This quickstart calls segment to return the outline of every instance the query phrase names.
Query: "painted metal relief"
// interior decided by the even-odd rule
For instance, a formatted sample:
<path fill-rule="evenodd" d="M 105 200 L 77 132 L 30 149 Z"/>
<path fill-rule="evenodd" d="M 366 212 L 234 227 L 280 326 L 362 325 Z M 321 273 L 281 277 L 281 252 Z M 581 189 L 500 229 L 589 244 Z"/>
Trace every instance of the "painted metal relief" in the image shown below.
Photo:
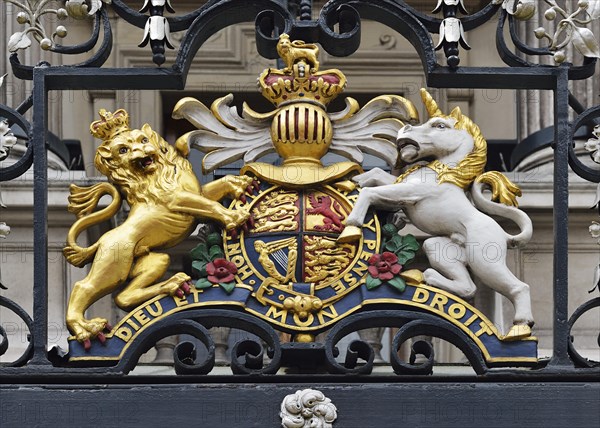
<path fill-rule="evenodd" d="M 319 70 L 318 46 L 291 39 L 283 33 L 276 48 L 286 67 L 265 70 L 258 79 L 261 92 L 276 108 L 268 113 L 256 113 L 246 103 L 240 117 L 229 95 L 215 101 L 210 108 L 190 97 L 179 101 L 172 116 L 192 122 L 198 129 L 183 136 L 172 147 L 147 124 L 140 129 L 131 129 L 126 111 L 100 112 L 101 118 L 90 125 L 91 134 L 103 141 L 96 153 L 95 165 L 110 181 L 86 188 L 72 186 L 69 209 L 79 217 L 69 232 L 64 256 L 77 267 L 92 263 L 88 276 L 74 285 L 68 305 L 67 324 L 71 332 L 69 362 L 81 364 L 117 364 L 137 341 L 142 341 L 156 327 L 176 319 L 178 323 L 204 316 L 226 317 L 210 310 L 228 308 L 242 311 L 292 335 L 292 342 L 281 345 L 285 355 L 316 344 L 333 373 L 346 370 L 335 360 L 333 348 L 349 324 L 376 309 L 378 321 L 403 328 L 396 346 L 417 334 L 439 335 L 460 347 L 480 367 L 537 364 L 537 342 L 530 329 L 533 322 L 527 285 L 518 281 L 503 264 L 476 258 L 448 266 L 434 259 L 435 245 L 454 244 L 465 250 L 465 242 L 477 242 L 483 246 L 496 245 L 505 257 L 506 247 L 526 242 L 531 234 L 531 221 L 514 206 L 520 190 L 499 172 L 482 173 L 486 155 L 485 141 L 476 125 L 456 108 L 449 116 L 443 115 L 429 94 L 423 90 L 423 98 L 431 119 L 418 126 L 417 108 L 408 99 L 395 95 L 378 96 L 361 108 L 353 98 L 347 98 L 344 111 L 329 113 L 326 105 L 344 90 L 347 80 L 340 70 Z M 516 308 L 515 325 L 506 336 L 468 300 L 476 290 L 467 267 L 481 276 L 485 283 L 511 299 Z M 189 235 L 197 221 L 215 225 L 206 242 L 191 250 L 193 275 L 180 272 L 163 281 L 170 258 L 160 250 L 177 245 Z M 401 235 L 386 213 L 402 209 L 415 225 L 434 236 L 423 243 L 431 267 L 423 271 L 410 267 L 421 247 L 412 235 Z M 227 176 L 200 187 L 187 158 L 191 147 L 204 152 L 203 168 L 206 173 L 240 158 L 245 161 L 239 176 Z M 132 209 L 126 221 L 85 249 L 76 243 L 77 236 L 88 227 L 113 216 L 124 198 Z M 98 298 L 112 293 L 118 306 L 130 312 L 113 327 L 103 318 L 86 319 L 84 313 Z M 361 166 L 365 151 L 379 157 L 393 167 L 402 165 L 407 169 L 399 178 L 377 169 L 364 173 Z M 517 236 L 508 235 L 485 213 L 507 216 L 523 228 Z M 264 164 L 259 158 L 274 151 L 283 159 L 281 165 Z M 349 159 L 324 165 L 321 160 L 330 151 Z M 316 334 L 333 327 L 326 345 L 314 343 Z M 282 358 L 269 336 L 264 336 L 274 360 Z M 105 208 L 95 211 L 100 198 L 108 193 L 113 201 Z M 481 192 L 484 185 L 492 188 L 494 201 L 486 200 Z M 395 372 L 410 371 L 410 364 L 396 363 Z M 373 357 L 359 348 L 355 354 L 367 361 Z M 434 172 L 427 181 L 418 176 L 428 169 Z M 428 164 L 415 163 L 423 157 L 436 158 Z M 467 199 L 466 192 L 470 187 L 475 206 Z M 267 368 L 277 370 L 279 360 Z M 432 360 L 433 351 L 422 351 Z M 346 371 L 357 365 L 348 361 Z M 209 363 L 199 371 L 210 371 Z M 466 221 L 466 230 L 457 227 Z"/>

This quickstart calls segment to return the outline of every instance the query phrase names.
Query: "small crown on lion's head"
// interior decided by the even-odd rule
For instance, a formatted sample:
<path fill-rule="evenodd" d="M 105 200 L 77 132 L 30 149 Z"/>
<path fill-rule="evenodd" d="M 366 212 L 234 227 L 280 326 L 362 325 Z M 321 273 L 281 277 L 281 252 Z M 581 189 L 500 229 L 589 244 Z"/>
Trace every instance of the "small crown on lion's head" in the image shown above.
<path fill-rule="evenodd" d="M 90 127 L 90 131 L 93 136 L 104 141 L 112 138 L 121 133 L 129 130 L 129 114 L 123 109 L 119 109 L 112 113 L 102 108 L 99 112 L 101 119 L 91 123 Z"/>

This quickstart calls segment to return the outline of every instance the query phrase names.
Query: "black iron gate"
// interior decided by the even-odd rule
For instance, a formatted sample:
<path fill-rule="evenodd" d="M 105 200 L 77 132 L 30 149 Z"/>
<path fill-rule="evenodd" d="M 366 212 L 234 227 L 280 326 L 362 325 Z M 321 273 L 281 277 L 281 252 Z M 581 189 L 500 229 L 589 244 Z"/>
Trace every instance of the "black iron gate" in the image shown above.
<path fill-rule="evenodd" d="M 48 38 L 49 50 L 64 55 L 90 53 L 89 59 L 74 66 L 53 66 L 45 62 L 33 66 L 22 64 L 17 53 L 10 55 L 12 71 L 17 78 L 33 81 L 33 94 L 16 108 L 0 105 L 0 116 L 27 132 L 27 151 L 17 163 L 1 170 L 1 181 L 14 180 L 34 165 L 34 260 L 33 313 L 27 314 L 20 306 L 0 295 L 0 305 L 20 316 L 30 329 L 30 347 L 16 362 L 0 368 L 2 383 L 1 419 L 10 425 L 60 423 L 76 427 L 87 421 L 108 426 L 139 424 L 158 426 L 174 421 L 191 421 L 208 426 L 278 426 L 278 406 L 283 395 L 308 387 L 320 389 L 335 402 L 339 410 L 338 426 L 482 426 L 595 426 L 599 421 L 598 407 L 600 370 L 597 362 L 587 360 L 576 353 L 570 329 L 582 314 L 600 305 L 600 298 L 595 297 L 570 314 L 568 310 L 568 258 L 569 170 L 594 183 L 600 182 L 599 171 L 582 164 L 574 152 L 574 133 L 581 128 L 594 126 L 600 116 L 600 106 L 585 110 L 569 92 L 569 81 L 595 78 L 597 57 L 587 50 L 580 65 L 562 61 L 555 48 L 533 48 L 520 41 L 516 21 L 525 16 L 532 1 L 490 1 L 475 14 L 465 16 L 461 1 L 440 0 L 437 9 L 443 15 L 438 18 L 423 14 L 401 0 L 331 0 L 314 16 L 312 1 L 238 0 L 211 0 L 187 15 L 162 18 L 165 11 L 173 12 L 168 2 L 149 0 L 139 13 L 121 0 L 112 0 L 111 5 L 94 0 L 94 31 L 89 41 L 75 46 L 54 45 Z M 425 378 L 418 375 L 430 371 L 424 366 L 407 365 L 401 376 L 360 376 L 371 371 L 368 345 L 363 342 L 351 345 L 350 357 L 335 369 L 346 376 L 318 374 L 270 376 L 279 366 L 262 367 L 262 345 L 246 341 L 237 345 L 231 362 L 236 376 L 189 376 L 161 378 L 125 376 L 146 348 L 161 337 L 151 335 L 116 366 L 93 368 L 70 367 L 61 355 L 47 350 L 48 328 L 48 182 L 47 169 L 48 91 L 107 89 L 183 90 L 195 55 L 209 37 L 227 26 L 250 20 L 255 22 L 258 53 L 267 58 L 277 59 L 276 45 L 280 34 L 317 44 L 333 56 L 350 56 L 360 45 L 361 20 L 379 21 L 403 35 L 419 53 L 428 86 L 438 88 L 475 88 L 552 90 L 554 95 L 554 172 L 553 355 L 530 370 L 505 369 L 492 371 L 482 366 L 478 378 Z M 162 35 L 147 36 L 157 68 L 103 68 L 113 45 L 109 8 L 132 26 L 142 29 L 152 20 L 169 23 Z M 465 33 L 497 18 L 496 47 L 507 67 L 462 67 L 459 63 L 463 36 L 457 37 L 447 28 L 457 24 Z M 292 358 L 294 350 L 280 344 L 271 327 L 237 311 L 215 310 L 181 317 L 183 323 L 172 322 L 167 332 L 181 332 L 191 318 L 203 325 L 243 325 L 266 341 L 272 354 Z M 162 68 L 169 32 L 185 31 L 173 66 Z M 381 309 L 346 322 L 355 330 L 377 324 L 374 319 L 399 316 Z M 178 347 L 181 373 L 200 373 L 212 363 L 189 362 L 190 352 Z M 580 22 L 600 17 L 598 2 L 588 1 L 572 6 L 580 9 Z M 438 33 L 445 23 L 447 30 L 439 46 L 447 57 L 444 65 L 437 62 L 431 33 Z M 542 66 L 533 58 L 552 55 L 559 63 Z M 581 36 L 583 25 L 571 20 L 564 25 Z M 0 329 L 3 339 L 0 353 L 8 349 L 7 335 Z M 337 337 L 321 345 L 333 350 Z M 575 122 L 569 122 L 569 107 L 576 112 Z M 31 109 L 31 123 L 23 117 Z M 515 51 L 504 38 L 508 33 Z M 368 362 L 357 366 L 358 357 Z M 69 14 L 77 6 L 72 0 Z M 416 350 L 428 356 L 427 349 Z M 479 364 L 475 356 L 470 363 Z"/>

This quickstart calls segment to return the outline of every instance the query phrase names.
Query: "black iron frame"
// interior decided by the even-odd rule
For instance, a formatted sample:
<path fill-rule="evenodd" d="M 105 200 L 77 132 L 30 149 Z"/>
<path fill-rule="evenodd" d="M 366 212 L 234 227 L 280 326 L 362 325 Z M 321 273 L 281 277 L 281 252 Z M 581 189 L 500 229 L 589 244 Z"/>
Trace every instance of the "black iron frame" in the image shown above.
<path fill-rule="evenodd" d="M 571 341 L 571 327 L 583 312 L 599 305 L 599 298 L 592 299 L 577 310 L 569 320 L 568 307 L 568 184 L 569 168 L 585 179 L 596 183 L 600 181 L 598 172 L 582 164 L 574 154 L 573 135 L 578 128 L 595 122 L 600 115 L 600 106 L 581 112 L 573 125 L 569 121 L 569 105 L 578 106 L 568 89 L 568 81 L 590 78 L 595 72 L 596 60 L 587 58 L 578 67 L 568 63 L 557 66 L 544 66 L 529 62 L 512 52 L 504 39 L 504 22 L 509 21 L 511 39 L 517 49 L 526 55 L 550 55 L 547 49 L 530 48 L 519 40 L 512 17 L 491 2 L 476 14 L 463 18 L 462 23 L 467 32 L 500 14 L 496 40 L 498 52 L 509 67 L 458 67 L 459 57 L 458 44 L 444 42 L 443 47 L 449 62 L 447 66 L 438 65 L 430 33 L 438 32 L 441 20 L 419 13 L 402 1 L 382 0 L 331 0 L 322 9 L 318 19 L 310 20 L 311 2 L 300 1 L 298 18 L 281 2 L 273 0 L 213 0 L 188 15 L 169 19 L 172 31 L 187 31 L 171 68 L 100 68 L 111 53 L 112 37 L 107 11 L 103 9 L 96 14 L 93 34 L 87 43 L 71 47 L 55 46 L 55 52 L 66 54 L 87 52 L 98 43 L 101 28 L 103 35 L 101 45 L 89 60 L 74 66 L 52 66 L 46 63 L 30 66 L 21 64 L 16 53 L 10 59 L 16 77 L 33 80 L 33 95 L 15 109 L 0 105 L 0 116 L 30 132 L 27 152 L 19 162 L 1 171 L 1 181 L 10 180 L 22 174 L 32 165 L 34 173 L 34 306 L 32 319 L 17 305 L 0 295 L 0 304 L 17 312 L 31 329 L 31 346 L 14 367 L 0 367 L 0 374 L 11 381 L 41 375 L 53 377 L 126 373 L 136 362 L 142 349 L 135 350 L 130 358 L 115 368 L 66 368 L 57 355 L 49 355 L 46 347 L 48 332 L 47 152 L 48 112 L 48 92 L 54 90 L 124 89 L 183 90 L 195 54 L 210 35 L 223 28 L 244 21 L 247 16 L 256 16 L 256 35 L 258 51 L 267 58 L 276 58 L 276 35 L 286 32 L 297 38 L 318 43 L 331 54 L 341 56 L 352 54 L 360 44 L 360 23 L 362 19 L 376 20 L 396 30 L 410 41 L 421 58 L 428 86 L 443 88 L 541 89 L 553 91 L 555 119 L 554 134 L 554 276 L 553 291 L 554 305 L 553 356 L 534 370 L 489 372 L 475 354 L 469 356 L 467 346 L 463 349 L 478 372 L 490 378 L 543 379 L 561 374 L 566 379 L 589 379 L 600 375 L 598 364 L 579 357 Z M 348 324 L 358 328 L 375 325 L 386 316 L 393 318 L 393 313 L 376 312 L 372 314 L 360 314 L 333 332 L 324 349 L 331 372 L 356 374 L 368 373 L 372 367 L 372 349 L 362 342 L 350 346 L 348 359 L 344 365 L 334 362 L 335 343 Z M 232 363 L 235 373 L 266 374 L 276 371 L 274 366 L 262 367 L 262 347 L 255 342 L 239 344 Z M 205 373 L 212 368 L 211 363 L 193 363 L 193 349 L 183 343 L 175 350 L 177 373 Z M 265 333 L 261 336 L 269 345 L 269 353 L 280 359 L 282 350 L 262 323 L 238 312 L 229 311 L 229 315 L 255 326 L 248 330 Z M 424 354 L 428 362 L 417 368 L 395 360 L 393 369 L 400 373 L 420 374 L 430 372 L 433 352 L 424 345 L 416 345 L 415 352 Z M 113 0 L 112 8 L 129 23 L 142 29 L 148 16 L 130 9 L 122 0 Z M 203 342 L 211 352 L 211 341 L 203 329 L 213 324 L 199 321 L 199 326 L 185 326 Z M 164 63 L 164 41 L 151 41 L 154 62 Z M 181 327 L 195 316 L 190 315 L 176 326 L 168 324 L 149 341 Z M 443 4 L 443 18 L 456 16 L 456 7 Z M 21 116 L 31 107 L 33 112 L 31 125 Z M 151 15 L 162 15 L 163 9 L 155 7 L 149 9 Z M 357 358 L 363 358 L 368 364 L 357 368 Z M 223 310 L 214 317 L 226 320 Z M 337 23 L 340 31 L 333 30 Z M 405 336 L 395 338 L 401 342 Z M 245 361 L 235 362 L 243 356 Z"/>

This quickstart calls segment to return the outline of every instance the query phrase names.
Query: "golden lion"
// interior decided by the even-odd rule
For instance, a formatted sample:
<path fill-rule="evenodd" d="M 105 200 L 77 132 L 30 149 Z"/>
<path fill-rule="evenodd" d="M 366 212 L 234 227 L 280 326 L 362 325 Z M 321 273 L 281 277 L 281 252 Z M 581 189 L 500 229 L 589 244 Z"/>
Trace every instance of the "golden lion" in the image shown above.
<path fill-rule="evenodd" d="M 79 217 L 69 231 L 64 255 L 71 264 L 81 267 L 93 260 L 90 271 L 84 279 L 75 283 L 67 308 L 67 325 L 72 334 L 88 349 L 94 337 L 104 342 L 103 331 L 108 328 L 106 318 L 84 319 L 84 312 L 98 299 L 115 291 L 123 284 L 129 281 L 116 295 L 115 302 L 120 308 L 130 309 L 160 294 L 182 296 L 190 291 L 189 276 L 181 272 L 164 281 L 159 281 L 169 267 L 169 255 L 154 251 L 172 247 L 182 241 L 194 230 L 196 219 L 217 221 L 229 230 L 244 224 L 250 215 L 244 210 L 233 211 L 225 208 L 218 201 L 225 197 L 240 198 L 252 183 L 252 178 L 245 176 L 227 176 L 201 187 L 194 174 L 190 163 L 186 158 L 189 152 L 188 146 L 178 143 L 175 149 L 146 124 L 140 130 L 129 128 L 127 112 L 121 109 L 112 114 L 103 110 L 99 111 L 103 120 L 91 123 L 91 134 L 103 140 L 95 155 L 95 166 L 110 182 L 83 188 L 72 185 L 68 209 Z M 76 240 L 80 233 L 91 226 L 111 218 L 121 206 L 121 195 L 126 198 L 131 210 L 124 223 L 102 235 L 97 242 L 85 249 L 77 245 Z M 112 201 L 106 208 L 93 212 L 101 197 L 106 194 L 112 196 Z"/>
<path fill-rule="evenodd" d="M 311 66 L 311 72 L 316 72 L 319 68 L 319 62 L 317 58 L 319 50 L 318 46 L 314 44 L 307 44 L 299 40 L 291 41 L 289 35 L 285 34 L 281 35 L 277 44 L 277 51 L 279 55 L 283 60 L 285 64 L 284 72 L 288 72 L 292 71 L 294 65 L 298 60 L 303 59 Z"/>

